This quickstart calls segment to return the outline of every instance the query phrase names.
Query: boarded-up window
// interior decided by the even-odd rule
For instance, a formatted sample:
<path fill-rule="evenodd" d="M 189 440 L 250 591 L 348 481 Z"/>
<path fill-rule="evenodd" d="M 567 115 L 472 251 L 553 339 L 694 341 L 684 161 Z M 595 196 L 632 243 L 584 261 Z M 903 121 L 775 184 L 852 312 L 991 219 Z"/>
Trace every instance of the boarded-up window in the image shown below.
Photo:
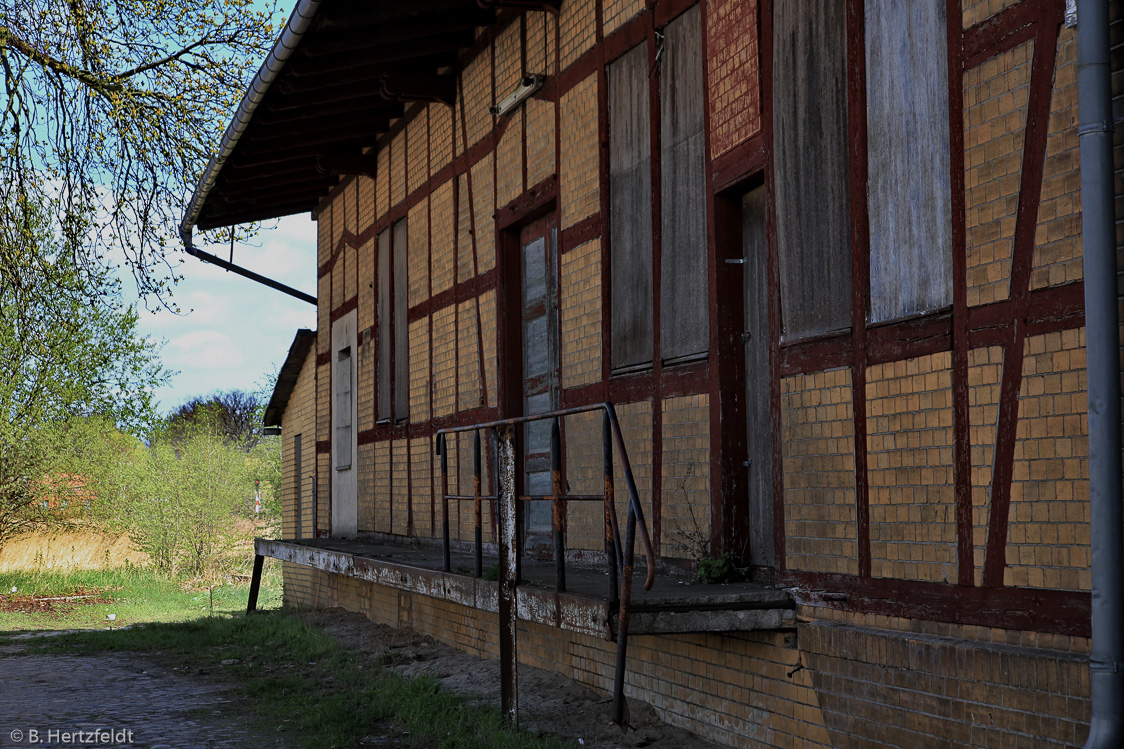
<path fill-rule="evenodd" d="M 664 50 L 660 72 L 661 130 L 661 357 L 666 361 L 704 356 L 708 347 L 708 319 L 707 246 L 703 81 L 700 12 L 697 4 L 666 27 L 664 38 Z"/>
<path fill-rule="evenodd" d="M 335 393 L 336 447 L 336 470 L 349 470 L 352 464 L 353 392 L 351 349 L 349 347 L 338 351 L 333 381 Z"/>
<path fill-rule="evenodd" d="M 942 0 L 868 0 L 865 5 L 868 153 L 868 194 L 870 237 L 870 318 L 874 323 L 942 308 L 952 303 L 952 258 L 946 10 Z"/>
<path fill-rule="evenodd" d="M 846 4 L 841 0 L 792 0 L 774 5 L 774 82 L 773 99 L 777 235 L 781 281 L 783 334 L 788 339 L 843 329 L 850 325 L 852 279 L 846 72 Z"/>
<path fill-rule="evenodd" d="M 378 356 L 377 381 L 378 402 L 377 417 L 379 421 L 389 421 L 392 415 L 392 387 L 391 332 L 392 328 L 391 295 L 391 266 L 390 229 L 379 233 L 377 244 L 377 264 L 376 268 L 377 296 Z"/>
<path fill-rule="evenodd" d="M 409 405 L 408 315 L 408 254 L 407 223 L 404 218 L 393 226 L 393 261 L 394 373 L 394 417 L 397 422 L 407 418 Z"/>
<path fill-rule="evenodd" d="M 653 345 L 652 210 L 651 151 L 647 48 L 641 44 L 608 66 L 608 90 L 610 155 L 609 166 L 611 266 L 611 363 L 614 370 L 641 368 L 651 364 Z"/>
<path fill-rule="evenodd" d="M 376 269 L 378 290 L 377 303 L 378 347 L 378 402 L 377 417 L 379 421 L 403 421 L 408 415 L 409 398 L 408 321 L 408 285 L 407 274 L 408 251 L 407 224 L 405 218 L 378 236 Z"/>

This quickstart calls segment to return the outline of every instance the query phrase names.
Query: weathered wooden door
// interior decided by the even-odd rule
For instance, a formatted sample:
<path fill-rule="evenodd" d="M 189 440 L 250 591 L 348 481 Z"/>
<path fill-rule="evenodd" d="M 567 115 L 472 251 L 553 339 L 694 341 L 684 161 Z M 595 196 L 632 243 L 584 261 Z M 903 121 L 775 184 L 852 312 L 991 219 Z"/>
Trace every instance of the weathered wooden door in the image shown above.
<path fill-rule="evenodd" d="M 745 352 L 748 501 L 750 563 L 758 566 L 775 567 L 775 554 L 773 536 L 773 517 L 772 446 L 770 344 L 766 231 L 767 204 L 765 186 L 759 186 L 742 197 L 742 241 L 744 280 L 744 325 L 742 337 Z"/>
<path fill-rule="evenodd" d="M 521 406 L 524 416 L 557 410 L 559 404 L 559 328 L 557 304 L 557 228 L 554 214 L 550 214 L 523 228 L 520 233 L 522 364 L 522 389 Z M 546 420 L 527 424 L 524 433 L 525 495 L 545 495 L 550 493 L 551 484 L 550 445 L 550 422 Z M 524 507 L 526 550 L 548 554 L 551 547 L 551 506 L 547 501 L 530 501 Z"/>

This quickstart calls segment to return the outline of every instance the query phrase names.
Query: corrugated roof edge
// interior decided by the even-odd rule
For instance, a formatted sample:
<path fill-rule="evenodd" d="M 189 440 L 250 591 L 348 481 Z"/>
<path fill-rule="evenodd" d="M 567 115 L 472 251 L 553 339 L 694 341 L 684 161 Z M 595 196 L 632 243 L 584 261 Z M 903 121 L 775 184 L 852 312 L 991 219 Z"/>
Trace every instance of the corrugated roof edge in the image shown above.
<path fill-rule="evenodd" d="M 197 185 L 181 223 L 179 233 L 186 249 L 192 242 L 192 230 L 197 221 L 203 205 L 221 169 L 250 122 L 257 107 L 308 29 L 323 0 L 299 0 L 284 29 L 244 95 L 234 116 L 224 134 L 218 150 L 211 158 Z"/>
<path fill-rule="evenodd" d="M 263 426 L 281 426 L 282 418 L 309 352 L 316 338 L 316 332 L 308 329 L 298 329 L 287 356 L 281 368 L 272 394 L 263 416 Z"/>

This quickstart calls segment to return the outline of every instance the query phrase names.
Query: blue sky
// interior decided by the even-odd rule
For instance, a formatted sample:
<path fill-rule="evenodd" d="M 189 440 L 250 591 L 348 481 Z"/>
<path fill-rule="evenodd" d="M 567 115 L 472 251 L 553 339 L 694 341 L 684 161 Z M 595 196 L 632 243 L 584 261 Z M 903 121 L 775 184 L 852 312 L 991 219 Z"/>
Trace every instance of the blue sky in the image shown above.
<path fill-rule="evenodd" d="M 163 308 L 152 313 L 140 307 L 139 333 L 166 342 L 160 356 L 166 368 L 177 372 L 168 385 L 156 390 L 161 412 L 168 412 L 193 396 L 234 389 L 253 391 L 282 365 L 297 328 L 316 328 L 316 307 L 238 275 L 182 254 L 183 264 L 178 270 L 185 278 L 174 288 L 174 300 L 185 313 L 179 316 Z M 236 244 L 233 262 L 315 296 L 316 292 L 316 246 L 315 225 L 308 214 L 284 218 L 275 229 L 263 230 L 252 246 Z M 229 257 L 229 247 L 203 246 L 205 250 L 225 259 Z"/>

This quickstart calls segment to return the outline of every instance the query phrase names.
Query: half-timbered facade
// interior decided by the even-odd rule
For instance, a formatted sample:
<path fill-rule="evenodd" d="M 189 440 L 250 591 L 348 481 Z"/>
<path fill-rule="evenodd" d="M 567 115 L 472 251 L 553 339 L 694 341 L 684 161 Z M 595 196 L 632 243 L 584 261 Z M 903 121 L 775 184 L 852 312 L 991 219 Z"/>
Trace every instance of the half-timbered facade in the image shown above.
<path fill-rule="evenodd" d="M 338 538 L 386 545 L 405 538 L 469 553 L 476 544 L 473 450 L 481 450 L 481 494 L 496 495 L 501 458 L 466 432 L 446 433 L 442 456 L 435 452 L 441 430 L 611 402 L 623 437 L 659 576 L 675 576 L 725 554 L 747 567 L 758 587 L 784 592 L 788 613 L 771 619 L 722 618 L 632 634 L 624 691 L 652 704 L 663 718 L 727 745 L 1080 745 L 1088 728 L 1090 577 L 1088 454 L 1075 35 L 1060 0 L 831 0 L 611 0 L 302 2 L 199 189 L 185 225 L 204 229 L 310 210 L 320 227 L 315 260 L 319 326 L 306 354 L 294 345 L 294 374 L 275 418 L 285 426 L 285 538 L 308 552 L 286 552 L 285 600 L 298 605 L 341 605 L 488 656 L 498 655 L 495 595 L 469 570 L 445 569 L 409 586 L 379 567 L 378 555 L 342 557 Z M 519 611 L 519 659 L 609 691 L 615 645 L 529 605 Z M 559 419 L 560 491 L 579 499 L 603 491 L 602 417 L 591 411 Z M 607 526 L 602 504 L 575 500 L 562 505 L 565 557 L 573 563 L 604 564 Z M 552 495 L 550 422 L 540 420 L 519 431 L 518 494 Z M 519 551 L 529 559 L 555 554 L 553 506 L 540 498 L 521 503 Z M 497 503 L 485 500 L 479 523 L 487 553 L 502 545 Z M 618 461 L 616 511 L 623 527 L 628 502 Z M 524 85 L 534 92 L 508 109 L 502 100 Z"/>

